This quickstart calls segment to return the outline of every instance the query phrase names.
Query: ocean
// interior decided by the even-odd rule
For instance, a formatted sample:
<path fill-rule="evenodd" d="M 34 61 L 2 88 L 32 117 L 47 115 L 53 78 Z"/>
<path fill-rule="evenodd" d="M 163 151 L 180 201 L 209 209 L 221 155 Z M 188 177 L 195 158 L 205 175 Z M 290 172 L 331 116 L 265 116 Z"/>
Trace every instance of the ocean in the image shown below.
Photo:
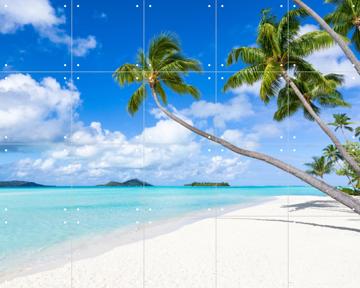
<path fill-rule="evenodd" d="M 22 261 L 29 261 L 36 258 L 38 254 L 52 247 L 77 239 L 85 239 L 123 229 L 124 230 L 148 223 L 180 217 L 203 211 L 219 211 L 224 208 L 236 205 L 249 205 L 257 201 L 264 200 L 268 197 L 283 195 L 324 195 L 317 190 L 309 187 L 292 186 L 288 187 L 262 186 L 264 187 L 82 187 L 24 188 L 0 189 L 0 277 L 11 267 Z"/>

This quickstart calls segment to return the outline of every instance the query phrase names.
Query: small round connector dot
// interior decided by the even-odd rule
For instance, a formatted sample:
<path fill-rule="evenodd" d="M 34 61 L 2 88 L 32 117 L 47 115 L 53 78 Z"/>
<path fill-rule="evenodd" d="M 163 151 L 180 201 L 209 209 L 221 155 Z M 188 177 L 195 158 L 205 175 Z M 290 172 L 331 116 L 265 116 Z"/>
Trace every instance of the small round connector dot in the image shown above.
<path fill-rule="evenodd" d="M 211 80 L 211 77 L 209 75 L 208 80 Z"/>
<path fill-rule="evenodd" d="M 152 8 L 152 5 L 150 4 L 147 6 L 150 8 Z"/>

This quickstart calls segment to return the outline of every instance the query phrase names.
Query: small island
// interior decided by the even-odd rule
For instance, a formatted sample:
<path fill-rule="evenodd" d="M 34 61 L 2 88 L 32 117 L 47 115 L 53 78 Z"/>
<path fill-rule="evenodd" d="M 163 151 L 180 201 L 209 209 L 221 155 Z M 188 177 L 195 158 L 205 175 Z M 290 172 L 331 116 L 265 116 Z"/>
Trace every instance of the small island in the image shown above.
<path fill-rule="evenodd" d="M 0 181 L 0 188 L 16 188 L 41 187 L 51 187 L 49 186 L 48 186 L 40 184 L 34 182 L 22 181 Z"/>
<path fill-rule="evenodd" d="M 190 184 L 186 184 L 183 186 L 210 186 L 221 187 L 225 187 L 230 186 L 230 184 L 226 182 L 218 182 L 220 183 L 212 182 L 194 182 Z"/>
<path fill-rule="evenodd" d="M 125 187 L 133 187 L 150 186 L 154 186 L 148 183 L 143 181 L 142 181 L 138 179 L 132 179 L 124 182 L 121 182 L 111 181 L 105 184 L 99 185 L 96 186 L 111 187 L 116 187 L 120 186 Z"/>

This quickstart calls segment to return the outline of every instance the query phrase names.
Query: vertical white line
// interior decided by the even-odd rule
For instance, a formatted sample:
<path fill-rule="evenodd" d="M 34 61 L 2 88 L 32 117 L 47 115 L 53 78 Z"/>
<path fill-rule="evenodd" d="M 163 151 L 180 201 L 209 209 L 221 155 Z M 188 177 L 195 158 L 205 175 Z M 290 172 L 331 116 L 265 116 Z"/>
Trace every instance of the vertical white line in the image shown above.
<path fill-rule="evenodd" d="M 143 269 L 142 273 L 143 281 L 143 288 L 147 287 L 146 286 L 146 271 L 145 273 L 146 265 L 146 250 L 146 241 L 145 243 L 146 235 L 146 224 L 143 224 L 143 235 L 142 247 L 143 261 L 142 265 Z M 146 22 L 145 24 L 146 18 L 146 0 L 143 0 L 142 6 L 142 39 L 143 53 L 146 53 L 145 36 L 146 35 L 145 30 Z M 144 179 L 144 175 L 145 153 L 145 136 L 143 133 L 142 142 L 142 173 Z M 146 102 L 146 98 L 143 103 L 142 116 L 142 125 L 143 131 L 145 128 L 145 116 Z M 145 74 L 144 68 L 142 65 L 143 73 L 143 82 L 145 82 L 144 78 Z M 143 194 L 145 191 L 144 186 L 143 184 L 142 188 Z M 145 63 L 140 63 L 143 64 Z"/>
<path fill-rule="evenodd" d="M 217 95 L 218 91 L 217 87 L 218 83 L 218 58 L 217 60 L 218 54 L 218 0 L 215 0 L 215 13 L 214 18 L 215 18 L 214 28 L 215 52 L 214 58 L 215 72 L 215 78 L 214 82 L 215 88 L 215 103 L 219 102 L 218 101 L 218 97 Z M 215 252 L 214 250 L 215 256 L 215 278 L 215 288 L 217 288 L 218 284 L 218 210 L 219 206 L 217 203 L 217 208 L 214 210 L 216 211 L 215 216 Z M 218 186 L 215 186 L 217 198 L 219 195 Z M 216 134 L 216 129 L 215 132 Z"/>
<path fill-rule="evenodd" d="M 73 75 L 73 0 L 71 0 L 70 3 L 70 14 L 71 12 L 70 19 L 70 71 L 70 82 L 71 86 L 70 89 L 71 93 L 71 97 L 73 97 L 74 89 L 73 84 L 74 86 Z M 71 288 L 73 287 L 73 250 L 72 235 L 70 235 L 70 258 L 71 256 L 70 263 L 70 284 Z M 74 108 L 72 103 L 70 110 L 71 108 L 70 115 L 70 134 L 68 138 L 68 141 L 70 141 L 70 149 L 72 145 L 71 136 L 73 132 L 73 110 Z M 71 186 L 70 187 L 70 191 L 73 192 L 73 186 L 74 180 L 72 176 Z M 71 226 L 73 221 L 69 221 Z M 72 213 L 71 211 L 68 212 Z M 72 195 L 72 193 L 69 194 Z"/>
<path fill-rule="evenodd" d="M 287 287 L 289 288 L 290 286 L 290 232 L 289 213 L 289 207 L 290 201 L 289 197 L 291 192 L 290 183 L 287 183 L 288 187 L 287 204 L 287 256 Z M 290 131 L 289 120 L 287 120 L 287 128 L 286 126 L 287 132 L 286 142 L 287 150 L 286 148 L 287 154 L 289 154 L 290 150 L 290 143 L 289 139 L 290 135 Z M 287 92 L 287 111 L 289 116 L 289 89 Z M 287 49 L 289 50 L 290 49 L 289 45 L 290 41 L 289 26 L 289 20 L 288 23 L 288 40 L 287 38 L 288 45 Z M 287 0 L 287 14 L 290 10 L 290 0 Z M 288 63 L 289 61 L 289 52 L 288 54 Z M 288 86 L 287 82 L 286 85 Z"/>

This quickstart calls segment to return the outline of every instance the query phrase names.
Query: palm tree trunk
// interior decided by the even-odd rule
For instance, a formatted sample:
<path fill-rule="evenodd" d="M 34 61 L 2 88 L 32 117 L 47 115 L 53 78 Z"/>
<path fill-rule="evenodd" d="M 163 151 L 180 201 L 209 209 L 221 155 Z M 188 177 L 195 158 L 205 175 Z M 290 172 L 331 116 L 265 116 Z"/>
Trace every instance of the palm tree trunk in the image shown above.
<path fill-rule="evenodd" d="M 338 44 L 357 71 L 360 76 L 360 64 L 355 55 L 345 42 L 340 35 L 335 32 L 321 17 L 312 9 L 301 0 L 292 0 L 305 10 L 308 14 L 314 18 L 325 31 L 329 33 L 336 43 Z"/>
<path fill-rule="evenodd" d="M 315 112 L 302 93 L 291 79 L 285 70 L 284 72 L 283 70 L 282 74 L 284 78 L 287 83 L 293 90 L 299 99 L 302 103 L 304 107 L 314 119 L 318 124 L 320 127 L 328 136 L 332 141 L 339 151 L 340 153 L 359 176 L 360 174 L 360 168 L 358 164 L 356 162 L 349 154 L 336 136 Z"/>
<path fill-rule="evenodd" d="M 151 86 L 152 95 L 159 109 L 171 119 L 178 123 L 187 129 L 202 137 L 219 144 L 228 149 L 238 154 L 255 159 L 265 162 L 282 170 L 289 173 L 321 191 L 325 193 L 331 197 L 359 214 L 360 214 L 360 202 L 354 198 L 342 192 L 322 181 L 282 161 L 265 154 L 240 148 L 225 140 L 203 131 L 191 125 L 170 112 L 162 106 L 154 89 Z"/>

